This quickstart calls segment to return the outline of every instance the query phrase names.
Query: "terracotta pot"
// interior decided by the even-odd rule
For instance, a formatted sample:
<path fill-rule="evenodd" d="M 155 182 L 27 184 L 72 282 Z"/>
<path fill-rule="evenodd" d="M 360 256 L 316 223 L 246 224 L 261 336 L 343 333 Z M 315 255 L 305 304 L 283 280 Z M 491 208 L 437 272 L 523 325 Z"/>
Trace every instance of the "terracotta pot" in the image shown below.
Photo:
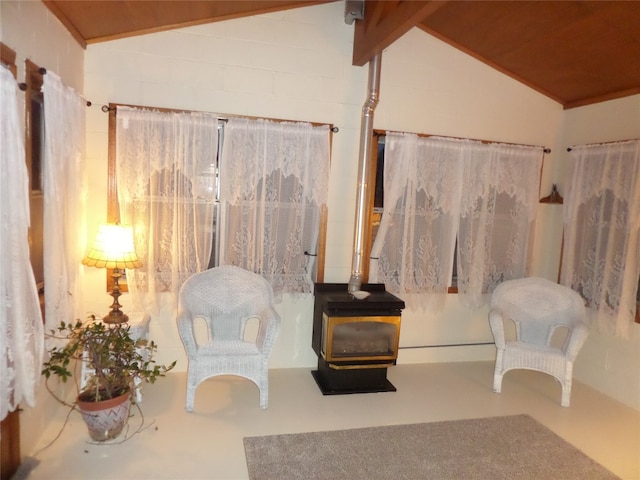
<path fill-rule="evenodd" d="M 130 392 L 127 392 L 117 397 L 99 402 L 87 402 L 77 398 L 78 407 L 88 428 L 90 436 L 94 441 L 104 441 L 115 438 L 120 434 L 127 422 L 129 416 L 130 402 Z"/>

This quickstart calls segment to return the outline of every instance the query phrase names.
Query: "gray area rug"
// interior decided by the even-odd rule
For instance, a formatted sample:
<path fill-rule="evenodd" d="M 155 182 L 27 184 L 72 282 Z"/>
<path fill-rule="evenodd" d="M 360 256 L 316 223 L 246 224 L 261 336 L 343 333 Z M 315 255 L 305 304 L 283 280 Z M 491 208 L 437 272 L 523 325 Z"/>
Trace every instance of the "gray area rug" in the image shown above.
<path fill-rule="evenodd" d="M 296 434 L 289 434 L 243 438 L 250 480 L 352 480 L 453 479 L 493 480 L 535 479 L 572 480 L 619 479 L 612 473 L 528 415 L 514 415 L 488 418 Z"/>

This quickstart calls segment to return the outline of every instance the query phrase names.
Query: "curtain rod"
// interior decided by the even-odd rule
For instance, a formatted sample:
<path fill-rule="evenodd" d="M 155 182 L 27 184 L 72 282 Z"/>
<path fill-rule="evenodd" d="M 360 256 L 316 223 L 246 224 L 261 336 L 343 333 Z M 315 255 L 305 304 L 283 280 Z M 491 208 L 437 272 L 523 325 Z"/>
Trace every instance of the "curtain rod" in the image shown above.
<path fill-rule="evenodd" d="M 185 112 L 208 113 L 212 112 L 207 112 L 177 109 L 158 107 L 149 107 L 124 104 L 117 104 L 111 103 L 108 105 L 102 105 L 101 110 L 105 113 L 116 111 L 118 106 L 143 109 L 152 110 L 156 110 L 162 112 L 176 112 L 181 113 Z M 339 128 L 331 124 L 305 121 L 288 120 L 268 118 L 265 119 L 280 123 L 284 122 L 305 123 L 309 123 L 314 126 L 319 126 L 326 125 L 330 127 L 331 132 L 335 133 L 339 132 Z M 228 122 L 228 118 L 222 117 L 218 117 L 218 120 L 223 123 Z M 240 118 L 261 119 L 261 117 L 237 116 Z"/>
<path fill-rule="evenodd" d="M 439 137 L 451 139 L 462 140 L 470 140 L 479 142 L 483 144 L 491 144 L 493 143 L 507 145 L 541 148 L 545 154 L 551 154 L 551 148 L 539 145 L 520 144 L 508 142 L 502 142 L 490 140 L 476 139 L 461 137 L 431 134 L 425 134 L 417 133 L 416 135 L 421 138 L 435 137 Z M 386 133 L 386 131 L 374 130 L 374 136 L 384 136 Z"/>
<path fill-rule="evenodd" d="M 174 109 L 158 107 L 157 108 L 151 107 L 139 107 L 131 105 L 119 104 L 114 104 L 115 106 L 106 105 L 102 105 L 101 112 L 108 113 L 112 111 L 117 111 L 118 106 L 134 108 L 138 108 L 148 110 L 153 110 L 161 112 L 166 112 L 187 113 L 191 112 L 198 113 L 208 113 L 212 115 L 216 115 L 214 113 L 208 112 L 190 111 L 186 110 Z M 225 123 L 228 121 L 228 118 L 218 117 L 218 120 Z"/>
<path fill-rule="evenodd" d="M 19 83 L 18 82 L 18 86 L 21 91 L 26 91 L 27 89 L 27 83 L 23 82 Z M 43 67 L 39 67 L 37 71 L 40 75 L 44 75 L 47 74 L 47 70 Z M 86 105 L 88 107 L 92 106 L 92 102 L 85 99 Z"/>
<path fill-rule="evenodd" d="M 640 140 L 640 138 L 633 138 L 635 139 L 618 140 L 606 142 L 599 142 L 581 145 L 575 145 L 568 147 L 567 148 L 567 152 L 570 152 L 575 148 L 579 146 L 583 147 L 587 147 L 604 145 L 608 145 L 616 143 L 622 143 L 627 142 L 636 141 Z"/>

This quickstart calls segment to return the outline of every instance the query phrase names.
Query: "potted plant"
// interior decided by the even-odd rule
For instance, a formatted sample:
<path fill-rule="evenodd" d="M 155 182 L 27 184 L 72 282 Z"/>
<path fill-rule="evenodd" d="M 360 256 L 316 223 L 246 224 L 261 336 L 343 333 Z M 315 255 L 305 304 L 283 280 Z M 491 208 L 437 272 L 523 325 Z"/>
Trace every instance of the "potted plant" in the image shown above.
<path fill-rule="evenodd" d="M 49 360 L 43 364 L 42 374 L 47 378 L 47 387 L 57 400 L 81 412 L 93 440 L 103 441 L 115 438 L 119 435 L 128 421 L 130 404 L 135 401 L 134 389 L 143 382 L 154 383 L 157 378 L 163 376 L 175 366 L 175 361 L 168 366 L 156 364 L 153 358 L 158 346 L 153 342 L 143 339 L 134 339 L 129 333 L 130 326 L 126 323 L 108 324 L 96 321 L 94 316 L 87 322 L 63 323 L 50 334 L 53 338 L 66 340 L 65 346 L 54 346 L 49 351 Z M 64 401 L 54 394 L 48 386 L 48 380 L 52 375 L 58 377 L 64 382 L 73 375 L 72 370 L 77 370 L 79 362 L 84 362 L 86 379 L 73 404 Z"/>

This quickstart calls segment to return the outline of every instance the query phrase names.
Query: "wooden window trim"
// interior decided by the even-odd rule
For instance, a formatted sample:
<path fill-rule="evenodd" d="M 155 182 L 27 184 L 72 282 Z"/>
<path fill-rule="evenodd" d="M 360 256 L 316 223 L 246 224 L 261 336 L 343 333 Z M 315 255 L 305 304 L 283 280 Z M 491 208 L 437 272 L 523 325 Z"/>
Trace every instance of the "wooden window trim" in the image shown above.
<path fill-rule="evenodd" d="M 29 188 L 32 193 L 39 191 L 41 195 L 41 184 L 36 186 L 33 185 L 34 174 L 31 159 L 33 155 L 33 147 L 32 130 L 31 126 L 33 121 L 33 112 L 31 108 L 31 98 L 36 95 L 42 95 L 43 76 L 39 66 L 27 58 L 25 61 L 25 104 L 26 108 L 25 117 L 26 126 L 25 143 L 25 155 L 28 160 L 27 162 L 29 181 Z"/>
<path fill-rule="evenodd" d="M 0 41 L 0 62 L 8 68 L 11 72 L 14 78 L 17 79 L 16 53 L 15 51 Z"/>
<path fill-rule="evenodd" d="M 639 278 L 637 287 L 636 306 L 635 319 L 635 323 L 636 323 L 640 324 L 640 278 Z"/>
<path fill-rule="evenodd" d="M 33 126 L 35 115 L 32 102 L 35 98 L 43 107 L 44 101 L 42 90 L 43 82 L 43 70 L 33 61 L 25 59 L 25 81 L 24 85 L 25 99 L 25 155 L 28 177 L 29 200 L 31 209 L 37 204 L 40 208 L 44 208 L 42 168 L 44 150 L 43 126 L 44 118 L 40 116 L 40 123 L 41 131 L 35 135 Z M 41 251 L 44 242 L 43 219 L 35 217 L 32 209 L 31 224 L 29 230 L 29 237 L 30 249 L 36 248 L 36 252 Z M 44 285 L 41 281 L 38 285 L 38 291 L 43 321 L 45 316 L 44 305 Z M 39 257 L 38 262 L 42 263 L 41 268 L 43 268 L 43 259 Z M 38 162 L 34 162 L 35 156 L 39 157 Z M 34 144 L 40 151 L 34 151 Z M 42 110 L 37 114 L 42 116 Z M 31 256 L 32 263 L 35 257 Z"/>

